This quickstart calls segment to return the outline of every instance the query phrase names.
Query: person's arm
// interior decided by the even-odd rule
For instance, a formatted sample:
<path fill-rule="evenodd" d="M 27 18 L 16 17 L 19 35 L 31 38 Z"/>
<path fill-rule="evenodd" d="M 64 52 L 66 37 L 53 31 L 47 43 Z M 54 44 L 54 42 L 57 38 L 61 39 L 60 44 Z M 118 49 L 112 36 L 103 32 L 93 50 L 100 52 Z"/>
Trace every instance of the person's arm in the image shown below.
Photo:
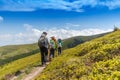
<path fill-rule="evenodd" d="M 63 48 L 63 42 L 61 40 L 61 45 Z"/>
<path fill-rule="evenodd" d="M 46 38 L 47 44 L 48 44 L 48 48 L 50 48 L 50 41 L 49 43 L 48 38 Z"/>

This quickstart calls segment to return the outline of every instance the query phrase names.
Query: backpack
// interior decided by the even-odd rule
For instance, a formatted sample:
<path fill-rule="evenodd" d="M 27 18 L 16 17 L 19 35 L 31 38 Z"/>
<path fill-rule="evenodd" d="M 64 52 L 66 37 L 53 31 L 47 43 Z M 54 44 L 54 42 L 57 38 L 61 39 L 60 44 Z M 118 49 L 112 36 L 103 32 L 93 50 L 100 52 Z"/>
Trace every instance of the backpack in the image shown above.
<path fill-rule="evenodd" d="M 59 42 L 58 45 L 58 47 L 62 47 L 62 43 Z"/>
<path fill-rule="evenodd" d="M 52 40 L 50 40 L 50 47 L 55 49 L 55 42 Z"/>
<path fill-rule="evenodd" d="M 45 46 L 45 37 L 43 36 L 41 36 L 38 41 L 38 45 L 41 47 Z"/>
<path fill-rule="evenodd" d="M 62 45 L 62 40 L 60 39 L 58 39 L 58 47 L 62 47 L 63 43 Z"/>

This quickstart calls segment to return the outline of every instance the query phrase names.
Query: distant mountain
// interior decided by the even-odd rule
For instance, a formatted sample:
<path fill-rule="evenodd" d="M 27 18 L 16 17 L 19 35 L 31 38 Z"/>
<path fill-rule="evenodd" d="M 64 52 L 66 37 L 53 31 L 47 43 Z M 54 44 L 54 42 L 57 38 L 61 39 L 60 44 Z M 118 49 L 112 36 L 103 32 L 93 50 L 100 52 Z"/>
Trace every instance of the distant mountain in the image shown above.
<path fill-rule="evenodd" d="M 63 51 L 61 56 L 57 57 L 53 60 L 52 61 L 45 69 L 35 80 L 120 80 L 120 30 L 119 30 L 108 34 L 102 37 L 94 39 L 90 41 L 88 41 L 73 48 L 69 49 Z"/>
<path fill-rule="evenodd" d="M 70 38 L 63 40 L 63 45 L 64 43 L 63 49 L 66 49 L 74 47 L 78 45 L 87 41 L 89 41 L 96 38 L 103 36 L 110 33 L 109 31 L 108 33 L 104 33 L 90 36 L 78 36 Z"/>

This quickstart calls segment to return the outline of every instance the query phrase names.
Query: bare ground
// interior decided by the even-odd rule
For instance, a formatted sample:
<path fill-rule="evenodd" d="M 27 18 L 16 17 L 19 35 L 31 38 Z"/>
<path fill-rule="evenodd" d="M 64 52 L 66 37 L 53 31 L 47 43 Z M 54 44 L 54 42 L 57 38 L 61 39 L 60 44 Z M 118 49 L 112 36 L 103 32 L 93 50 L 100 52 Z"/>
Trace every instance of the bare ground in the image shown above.
<path fill-rule="evenodd" d="M 43 71 L 46 66 L 37 66 L 39 67 L 34 67 L 32 71 L 27 75 L 23 77 L 24 78 L 20 80 L 32 80 Z M 17 80 L 17 76 L 15 76 L 10 79 L 8 80 Z M 47 64 L 49 64 L 48 62 Z"/>

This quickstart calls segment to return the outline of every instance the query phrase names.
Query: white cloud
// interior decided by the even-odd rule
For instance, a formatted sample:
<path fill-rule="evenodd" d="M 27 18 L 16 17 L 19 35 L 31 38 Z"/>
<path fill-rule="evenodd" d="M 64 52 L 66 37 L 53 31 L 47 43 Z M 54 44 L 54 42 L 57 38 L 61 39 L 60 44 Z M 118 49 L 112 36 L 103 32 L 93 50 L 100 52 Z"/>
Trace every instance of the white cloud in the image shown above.
<path fill-rule="evenodd" d="M 59 29 L 55 28 L 49 29 L 41 30 L 34 28 L 32 27 L 34 26 L 27 24 L 25 24 L 23 25 L 28 27 L 25 27 L 26 31 L 27 32 L 23 32 L 16 34 L 0 34 L 0 46 L 3 45 L 18 44 L 24 44 L 37 42 L 38 38 L 39 38 L 43 31 L 47 31 L 48 35 L 48 38 L 52 37 L 50 36 L 55 36 L 56 38 L 60 38 L 64 39 L 69 38 L 74 36 L 78 36 L 82 35 L 85 36 L 98 34 L 108 32 L 113 30 L 111 29 L 106 30 L 96 29 L 89 29 L 79 30 L 75 30 L 68 28 L 70 29 Z"/>
<path fill-rule="evenodd" d="M 69 38 L 75 36 L 81 36 L 79 35 L 85 36 L 98 34 L 108 32 L 113 30 L 111 29 L 106 30 L 96 29 L 89 29 L 79 30 L 65 29 L 58 29 L 60 30 L 57 29 L 55 30 L 48 30 L 49 35 L 48 33 L 49 38 L 51 35 L 52 37 L 52 35 L 57 37 L 58 38 L 63 38 L 61 39 Z"/>
<path fill-rule="evenodd" d="M 2 16 L 0 16 L 0 22 L 2 22 L 4 20 Z"/>
<path fill-rule="evenodd" d="M 113 9 L 120 8 L 120 0 L 109 0 L 111 1 L 102 2 L 98 3 L 101 5 L 106 6 L 110 9 Z"/>
<path fill-rule="evenodd" d="M 69 0 L 68 1 L 66 0 L 15 0 L 17 1 L 13 0 L 1 0 L 1 3 L 4 4 L 0 6 L 2 6 L 0 9 L 0 10 L 7 11 L 34 11 L 38 9 L 56 9 L 70 11 L 80 12 L 84 12 L 86 10 L 82 7 L 87 6 L 93 7 L 100 6 L 105 6 L 109 8 L 110 9 L 120 8 L 120 0 L 103 0 L 105 1 L 101 0 L 76 0 L 72 2 L 69 2 Z"/>

